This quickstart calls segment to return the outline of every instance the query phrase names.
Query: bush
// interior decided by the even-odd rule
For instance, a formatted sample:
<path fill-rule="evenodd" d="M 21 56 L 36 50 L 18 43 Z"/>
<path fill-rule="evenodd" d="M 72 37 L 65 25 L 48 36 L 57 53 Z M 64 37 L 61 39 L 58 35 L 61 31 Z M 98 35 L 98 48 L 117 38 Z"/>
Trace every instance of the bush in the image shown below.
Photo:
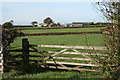
<path fill-rule="evenodd" d="M 11 22 L 7 22 L 3 24 L 2 27 L 3 28 L 13 28 L 13 26 Z"/>
<path fill-rule="evenodd" d="M 20 34 L 17 30 L 13 28 L 13 26 L 11 22 L 7 22 L 3 24 L 2 27 L 2 42 L 3 48 L 3 52 L 4 56 L 3 54 L 4 66 L 4 67 L 5 72 L 7 68 L 8 70 L 6 71 L 9 71 L 9 67 L 8 69 L 9 66 L 5 63 L 8 61 L 9 61 L 10 54 L 9 54 L 8 50 L 11 48 L 10 45 L 14 40 L 16 37 L 20 35 Z"/>

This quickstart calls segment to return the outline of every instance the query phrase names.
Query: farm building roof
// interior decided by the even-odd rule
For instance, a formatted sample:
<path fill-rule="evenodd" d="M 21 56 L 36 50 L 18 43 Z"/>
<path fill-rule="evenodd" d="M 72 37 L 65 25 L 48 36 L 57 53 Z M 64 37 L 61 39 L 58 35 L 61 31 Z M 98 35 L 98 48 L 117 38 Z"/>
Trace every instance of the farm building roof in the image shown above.
<path fill-rule="evenodd" d="M 90 24 L 94 22 L 92 22 L 72 22 L 72 24 Z"/>

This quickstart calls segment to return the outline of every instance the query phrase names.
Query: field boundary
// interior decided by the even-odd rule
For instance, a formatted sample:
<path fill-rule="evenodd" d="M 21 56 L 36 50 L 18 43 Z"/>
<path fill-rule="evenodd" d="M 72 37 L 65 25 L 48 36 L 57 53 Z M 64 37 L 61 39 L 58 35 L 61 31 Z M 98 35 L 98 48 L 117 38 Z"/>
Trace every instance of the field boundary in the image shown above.
<path fill-rule="evenodd" d="M 49 33 L 23 33 L 22 37 L 23 36 L 36 36 L 49 35 L 65 35 L 78 34 L 102 34 L 102 31 L 89 31 L 85 32 L 86 31 L 82 32 L 61 32 Z"/>
<path fill-rule="evenodd" d="M 97 28 L 97 26 L 83 26 L 84 27 L 61 27 L 49 28 L 20 28 L 17 30 L 31 30 L 44 29 L 61 29 L 74 28 Z M 99 27 L 106 27 L 104 26 L 98 26 Z"/>

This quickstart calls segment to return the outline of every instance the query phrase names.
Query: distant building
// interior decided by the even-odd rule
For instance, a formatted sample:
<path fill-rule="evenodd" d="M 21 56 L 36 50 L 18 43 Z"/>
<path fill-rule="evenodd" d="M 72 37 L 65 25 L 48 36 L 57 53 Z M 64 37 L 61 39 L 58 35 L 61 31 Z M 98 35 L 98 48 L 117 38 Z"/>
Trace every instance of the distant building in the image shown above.
<path fill-rule="evenodd" d="M 56 24 L 54 23 L 49 24 L 43 23 L 40 24 L 36 26 L 39 27 L 49 27 L 56 26 Z"/>
<path fill-rule="evenodd" d="M 49 26 L 45 23 L 40 23 L 42 24 L 37 25 L 37 27 L 45 27 Z"/>
<path fill-rule="evenodd" d="M 38 25 L 36 26 L 38 27 L 42 27 L 42 25 L 40 24 Z"/>
<path fill-rule="evenodd" d="M 68 24 L 67 23 L 67 27 L 78 27 L 88 25 L 95 24 L 92 22 L 73 22 Z"/>
<path fill-rule="evenodd" d="M 109 22 L 104 23 L 106 22 L 97 22 L 96 25 L 107 25 L 114 24 Z"/>

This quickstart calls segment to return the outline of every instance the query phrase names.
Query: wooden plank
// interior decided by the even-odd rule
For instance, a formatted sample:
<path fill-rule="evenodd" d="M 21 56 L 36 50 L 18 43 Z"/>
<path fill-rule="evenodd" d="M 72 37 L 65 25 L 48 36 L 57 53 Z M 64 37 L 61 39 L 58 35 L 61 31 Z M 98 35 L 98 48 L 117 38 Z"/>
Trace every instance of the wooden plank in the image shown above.
<path fill-rule="evenodd" d="M 83 56 L 89 58 L 87 59 L 92 59 L 90 57 L 84 54 L 80 54 Z M 78 53 L 80 52 L 75 49 L 71 49 L 74 51 Z"/>
<path fill-rule="evenodd" d="M 56 55 L 60 54 L 69 49 L 65 49 L 63 50 L 62 50 L 59 52 L 52 55 L 45 58 L 43 59 L 45 60 L 51 58 Z"/>
<path fill-rule="evenodd" d="M 3 70 L 1 67 L 0 69 L 0 74 L 1 72 L 4 73 L 2 72 Z"/>
<path fill-rule="evenodd" d="M 3 55 L 2 50 L 3 52 L 3 48 L 4 47 L 0 46 L 0 56 L 1 58 L 0 62 L 1 60 L 0 67 L 0 71 L 1 75 L 4 73 L 3 68 L 4 70 L 3 61 Z"/>
<path fill-rule="evenodd" d="M 93 66 L 98 67 L 98 65 L 94 64 L 88 64 L 80 63 L 76 63 L 64 62 L 59 62 L 55 61 L 57 62 L 51 61 L 46 61 L 46 63 L 49 63 L 56 64 L 54 63 L 59 64 L 66 64 L 71 65 L 75 65 L 88 66 Z"/>
<path fill-rule="evenodd" d="M 63 49 L 65 50 L 61 50 L 60 53 L 62 53 L 68 50 L 69 49 Z"/>
<path fill-rule="evenodd" d="M 69 69 L 67 70 L 72 70 L 85 71 L 96 72 L 100 72 L 100 70 L 98 70 L 86 69 L 74 68 L 62 67 L 57 66 L 57 68 L 54 66 L 49 66 L 49 68 L 60 69 L 67 69 L 65 70 Z M 42 65 L 40 66 L 45 68 L 44 65 Z"/>
<path fill-rule="evenodd" d="M 82 60 L 91 61 L 91 59 L 83 58 L 77 58 L 65 57 L 52 57 L 55 59 L 65 59 L 78 60 Z"/>
<path fill-rule="evenodd" d="M 66 49 L 62 50 L 58 53 L 56 53 L 50 56 L 52 57 L 59 54 L 64 53 L 64 51 L 65 51 L 69 49 Z"/>
<path fill-rule="evenodd" d="M 79 68 L 84 66 L 79 65 L 81 66 L 77 66 L 73 68 Z"/>
<path fill-rule="evenodd" d="M 0 57 L 0 60 L 4 58 Z"/>
<path fill-rule="evenodd" d="M 36 52 L 42 54 L 43 56 L 47 56 L 44 54 L 43 53 L 47 51 L 39 51 L 35 48 L 33 47 L 35 46 L 30 45 L 28 46 L 34 50 L 28 50 L 31 52 Z"/>
<path fill-rule="evenodd" d="M 88 55 L 92 55 L 103 56 L 107 56 L 107 54 L 94 53 L 89 54 L 91 53 L 86 53 L 78 52 L 80 53 L 76 52 L 65 52 L 61 54 L 77 54 L 75 55 L 81 54 L 79 55 L 83 54 Z M 60 52 L 54 51 L 48 51 L 48 53 L 58 53 Z"/>
<path fill-rule="evenodd" d="M 1 66 L 3 64 L 1 63 L 0 63 Z"/>
<path fill-rule="evenodd" d="M 106 50 L 106 48 L 104 47 L 99 47 L 87 46 L 65 46 L 53 45 L 35 45 L 33 46 L 39 47 L 43 47 L 56 48 L 61 48 L 74 49 L 84 49 L 97 50 Z"/>

